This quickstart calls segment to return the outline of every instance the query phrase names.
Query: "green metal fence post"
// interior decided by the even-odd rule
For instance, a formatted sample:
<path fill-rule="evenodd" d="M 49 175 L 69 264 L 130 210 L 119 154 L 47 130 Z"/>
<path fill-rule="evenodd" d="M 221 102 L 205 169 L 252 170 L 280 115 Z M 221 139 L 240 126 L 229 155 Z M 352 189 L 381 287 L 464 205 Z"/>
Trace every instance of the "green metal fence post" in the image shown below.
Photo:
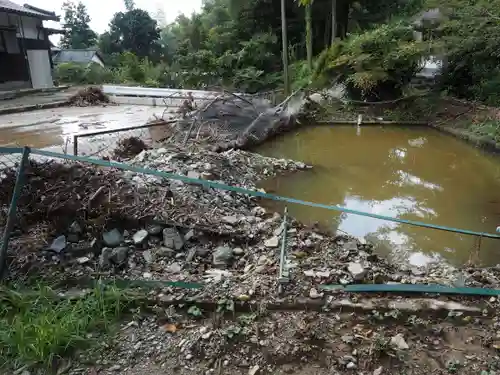
<path fill-rule="evenodd" d="M 280 253 L 279 270 L 278 278 L 279 288 L 279 292 L 281 293 L 283 288 L 282 284 L 289 283 L 289 273 L 287 268 L 286 270 L 286 264 L 287 256 L 286 252 L 287 246 L 287 216 L 288 212 L 287 207 L 285 207 L 283 221 L 281 227 L 282 232 Z"/>
<path fill-rule="evenodd" d="M 73 135 L 73 155 L 77 156 L 78 154 L 78 135 L 74 134 L 76 135 Z"/>
<path fill-rule="evenodd" d="M 7 221 L 5 226 L 4 231 L 2 242 L 0 249 L 0 279 L 4 275 L 6 263 L 8 247 L 10 237 L 16 218 L 17 205 L 18 201 L 24 182 L 24 170 L 27 163 L 30 152 L 30 147 L 24 147 L 23 149 L 21 162 L 18 168 L 15 184 L 10 206 L 8 212 Z"/>

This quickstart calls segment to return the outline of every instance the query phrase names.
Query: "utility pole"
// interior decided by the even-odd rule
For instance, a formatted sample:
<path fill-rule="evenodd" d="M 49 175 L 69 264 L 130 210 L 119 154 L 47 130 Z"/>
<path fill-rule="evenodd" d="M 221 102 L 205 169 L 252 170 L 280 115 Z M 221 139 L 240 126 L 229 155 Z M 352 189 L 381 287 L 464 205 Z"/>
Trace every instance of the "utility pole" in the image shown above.
<path fill-rule="evenodd" d="M 290 93 L 289 81 L 288 70 L 288 49 L 287 32 L 286 11 L 285 4 L 285 0 L 281 0 L 281 9 L 282 31 L 282 55 L 283 65 L 284 87 L 285 95 L 289 95 Z"/>

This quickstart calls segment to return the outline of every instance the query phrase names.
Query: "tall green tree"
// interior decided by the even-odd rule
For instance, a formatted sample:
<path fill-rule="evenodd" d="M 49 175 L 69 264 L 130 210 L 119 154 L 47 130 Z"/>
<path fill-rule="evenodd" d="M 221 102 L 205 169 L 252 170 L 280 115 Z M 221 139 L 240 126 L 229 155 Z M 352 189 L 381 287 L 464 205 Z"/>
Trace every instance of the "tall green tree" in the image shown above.
<path fill-rule="evenodd" d="M 97 34 L 90 28 L 89 24 L 91 19 L 84 4 L 81 1 L 76 4 L 70 1 L 66 1 L 63 5 L 64 16 L 63 27 L 65 31 L 59 45 L 63 48 L 78 49 L 86 49 L 95 46 L 97 41 Z"/>
<path fill-rule="evenodd" d="M 147 12 L 141 9 L 134 9 L 129 11 L 116 13 L 110 23 L 109 39 L 108 41 L 115 50 L 120 52 L 127 51 L 134 53 L 138 57 L 143 58 L 147 57 L 153 60 L 158 58 L 160 47 L 158 40 L 160 36 L 159 30 L 157 27 L 157 21 L 152 18 Z"/>
<path fill-rule="evenodd" d="M 134 0 L 124 0 L 124 4 L 127 11 L 131 11 L 135 8 L 135 4 Z"/>
<path fill-rule="evenodd" d="M 311 72 L 313 67 L 312 64 L 313 57 L 312 36 L 312 15 L 311 11 L 313 0 L 299 0 L 300 4 L 305 7 L 305 13 L 306 35 L 306 50 L 308 66 Z"/>

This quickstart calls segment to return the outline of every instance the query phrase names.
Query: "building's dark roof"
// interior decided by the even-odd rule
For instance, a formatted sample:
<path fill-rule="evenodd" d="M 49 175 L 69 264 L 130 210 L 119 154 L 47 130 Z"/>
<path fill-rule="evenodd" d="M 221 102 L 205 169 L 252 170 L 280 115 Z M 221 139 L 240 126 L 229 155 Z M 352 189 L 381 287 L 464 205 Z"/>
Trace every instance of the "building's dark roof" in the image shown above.
<path fill-rule="evenodd" d="M 45 11 L 45 10 L 33 7 L 26 4 L 23 6 L 15 3 L 9 0 L 0 0 L 0 12 L 6 12 L 18 14 L 42 19 L 43 20 L 47 20 L 60 21 L 59 17 L 53 12 Z"/>
<path fill-rule="evenodd" d="M 87 64 L 91 62 L 93 57 L 97 55 L 102 62 L 102 59 L 97 50 L 92 50 L 86 49 L 88 50 L 68 49 L 62 49 L 54 51 L 53 59 L 54 63 L 64 63 L 68 62 L 81 63 Z"/>

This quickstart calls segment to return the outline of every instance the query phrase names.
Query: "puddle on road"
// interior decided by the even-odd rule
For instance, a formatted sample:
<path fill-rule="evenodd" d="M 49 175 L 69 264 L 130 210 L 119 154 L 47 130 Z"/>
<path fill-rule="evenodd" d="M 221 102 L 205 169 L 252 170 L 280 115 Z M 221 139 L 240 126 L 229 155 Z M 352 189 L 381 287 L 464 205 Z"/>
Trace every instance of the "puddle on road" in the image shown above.
<path fill-rule="evenodd" d="M 144 106 L 113 106 L 99 107 L 66 107 L 47 110 L 43 110 L 0 116 L 0 146 L 27 146 L 47 149 L 57 152 L 62 152 L 67 149 L 70 153 L 72 149 L 71 143 L 73 135 L 92 131 L 142 125 L 152 118 L 155 113 L 161 115 L 164 108 Z M 104 143 L 109 143 L 110 139 L 105 136 L 100 136 L 89 138 L 80 138 L 79 149 L 82 154 L 90 154 L 99 148 Z M 118 134 L 122 138 L 125 133 L 115 133 L 116 135 L 110 138 L 116 139 Z M 140 131 L 137 135 L 144 136 L 145 131 Z"/>
<path fill-rule="evenodd" d="M 312 127 L 293 133 L 286 134 L 261 146 L 257 151 L 264 155 L 299 160 L 315 166 L 312 170 L 279 177 L 261 184 L 266 191 L 314 202 L 338 205 L 352 209 L 394 217 L 459 228 L 494 233 L 500 222 L 500 157 L 482 152 L 461 141 L 429 128 L 370 127 L 366 126 L 357 131 L 356 127 Z M 389 256 L 395 261 L 405 261 L 419 266 L 444 259 L 455 265 L 465 264 L 477 250 L 477 237 L 417 227 L 349 214 L 342 214 L 322 209 L 296 205 L 287 205 L 291 215 L 306 223 L 318 222 L 323 227 L 334 231 L 340 230 L 356 236 L 364 236 L 376 245 L 379 253 Z M 500 240 L 482 238 L 478 261 L 485 265 L 494 265 L 500 263 Z M 266 201 L 267 207 L 282 211 L 284 206 L 281 202 Z"/>

